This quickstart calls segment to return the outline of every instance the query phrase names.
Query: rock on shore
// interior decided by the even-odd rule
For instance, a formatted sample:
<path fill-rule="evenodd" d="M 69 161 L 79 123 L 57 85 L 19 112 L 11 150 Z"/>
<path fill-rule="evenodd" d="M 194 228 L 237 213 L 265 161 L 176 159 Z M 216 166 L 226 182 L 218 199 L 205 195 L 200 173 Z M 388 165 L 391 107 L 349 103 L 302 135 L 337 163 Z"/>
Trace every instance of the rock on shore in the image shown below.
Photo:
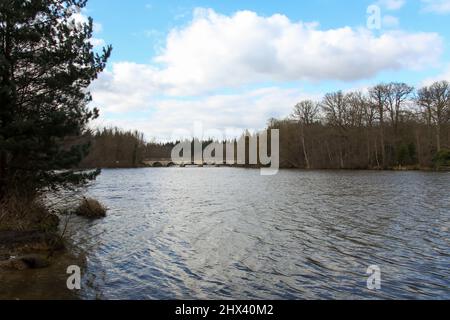
<path fill-rule="evenodd" d="M 76 254 L 71 250 L 64 250 L 64 243 L 57 234 L 38 231 L 0 231 L 0 300 L 32 299 L 47 300 L 61 299 L 65 300 L 70 299 L 78 299 L 77 292 L 69 290 L 66 285 L 68 266 L 75 265 L 83 267 L 85 263 L 85 257 L 81 254 Z"/>
<path fill-rule="evenodd" d="M 33 269 L 39 269 L 49 267 L 50 263 L 48 259 L 45 255 L 35 254 L 26 255 L 17 257 L 10 257 L 8 260 L 0 261 L 0 269 L 20 270 Z"/>
<path fill-rule="evenodd" d="M 19 270 L 43 268 L 47 267 L 49 265 L 49 261 L 47 257 L 50 253 L 64 249 L 64 245 L 63 242 L 56 234 L 37 231 L 0 231 L 0 269 L 8 269 Z"/>

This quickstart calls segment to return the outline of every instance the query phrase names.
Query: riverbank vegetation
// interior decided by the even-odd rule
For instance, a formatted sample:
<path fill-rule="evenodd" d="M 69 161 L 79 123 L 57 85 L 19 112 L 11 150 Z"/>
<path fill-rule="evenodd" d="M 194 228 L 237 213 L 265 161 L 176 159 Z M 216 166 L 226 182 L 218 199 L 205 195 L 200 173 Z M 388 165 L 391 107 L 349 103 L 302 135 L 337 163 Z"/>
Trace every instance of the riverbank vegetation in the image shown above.
<path fill-rule="evenodd" d="M 93 32 L 93 21 L 77 22 L 73 16 L 86 6 L 87 0 L 45 0 L 33 1 L 9 0 L 0 2 L 0 113 L 0 255 L 2 259 L 40 249 L 50 255 L 62 246 L 58 232 L 59 219 L 43 199 L 50 193 L 82 187 L 99 175 L 99 170 L 83 171 L 77 169 L 81 161 L 89 152 L 90 143 L 86 138 L 89 132 L 88 123 L 99 116 L 99 110 L 90 107 L 91 97 L 87 89 L 104 69 L 113 48 L 107 47 L 95 52 L 90 40 Z"/>
<path fill-rule="evenodd" d="M 326 94 L 321 101 L 303 101 L 296 105 L 290 118 L 282 120 L 271 120 L 269 127 L 279 129 L 281 138 L 281 158 L 284 165 L 303 168 L 362 169 L 429 168 L 441 167 L 447 164 L 445 158 L 450 148 L 450 84 L 443 80 L 417 90 L 403 83 L 380 84 L 369 89 L 367 93 L 359 92 L 337 92 Z"/>

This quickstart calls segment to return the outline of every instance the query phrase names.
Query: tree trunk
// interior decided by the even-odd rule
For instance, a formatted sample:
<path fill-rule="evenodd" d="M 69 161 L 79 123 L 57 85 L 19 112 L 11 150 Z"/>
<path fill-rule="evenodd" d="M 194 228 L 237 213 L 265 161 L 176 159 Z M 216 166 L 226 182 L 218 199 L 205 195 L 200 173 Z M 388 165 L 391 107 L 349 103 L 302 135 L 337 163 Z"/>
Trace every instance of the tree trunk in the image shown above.
<path fill-rule="evenodd" d="M 370 134 L 369 130 L 366 130 L 367 149 L 367 154 L 368 168 L 372 167 L 371 166 L 371 156 L 370 139 Z"/>
<path fill-rule="evenodd" d="M 384 127 L 384 107 L 382 102 L 380 101 L 379 100 L 379 104 L 380 122 L 380 133 L 381 153 L 381 160 L 383 168 L 384 170 L 386 157 L 385 150 L 385 146 Z"/>
<path fill-rule="evenodd" d="M 340 169 L 344 169 L 344 164 L 343 153 L 342 142 L 340 142 L 339 147 L 339 155 L 340 165 Z"/>
<path fill-rule="evenodd" d="M 307 169 L 311 169 L 311 168 L 307 151 L 306 146 L 304 130 L 304 126 L 302 123 L 301 128 L 301 138 L 302 142 L 303 150 L 306 166 Z"/>
<path fill-rule="evenodd" d="M 326 144 L 328 156 L 329 158 L 330 164 L 331 166 L 333 162 L 333 158 L 330 150 L 328 141 L 327 140 Z"/>
<path fill-rule="evenodd" d="M 385 143 L 384 132 L 383 125 L 381 125 L 380 130 L 380 134 L 381 152 L 381 163 L 384 170 L 385 167 L 386 160 L 385 147 Z"/>
<path fill-rule="evenodd" d="M 2 81 L 1 85 L 3 90 L 11 87 L 11 81 L 13 77 L 14 66 L 11 62 L 11 58 L 12 44 L 11 38 L 12 28 L 6 16 L 5 28 L 6 32 L 4 36 L 4 41 L 2 44 L 3 48 L 4 62 L 9 62 L 9 68 L 4 68 L 3 74 L 1 75 Z M 6 193 L 7 189 L 6 181 L 8 173 L 8 155 L 6 150 L 0 150 L 0 198 L 1 200 Z M 6 126 L 8 124 L 12 121 L 10 110 L 6 111 L 8 112 L 3 113 L 1 120 L 2 126 Z M 11 105 L 3 105 L 4 101 L 2 96 L 2 104 L 1 108 L 7 108 L 11 109 Z M 6 99 L 6 104 L 10 104 L 9 98 Z M 2 140 L 6 140 L 6 136 L 2 136 Z"/>
<path fill-rule="evenodd" d="M 375 156 L 378 169 L 380 168 L 380 164 L 378 152 L 377 139 L 375 139 Z"/>
<path fill-rule="evenodd" d="M 0 200 L 3 199 L 4 194 L 5 196 L 6 188 L 6 179 L 7 167 L 6 169 L 7 163 L 7 157 L 6 152 L 2 150 L 1 152 L 0 150 Z"/>
<path fill-rule="evenodd" d="M 419 166 L 422 166 L 422 153 L 420 140 L 420 136 L 418 130 L 416 130 L 416 136 L 417 150 L 417 154 L 418 158 L 417 160 L 419 164 Z"/>
<path fill-rule="evenodd" d="M 436 135 L 437 151 L 440 152 L 441 150 L 441 127 L 439 123 L 436 128 Z"/>

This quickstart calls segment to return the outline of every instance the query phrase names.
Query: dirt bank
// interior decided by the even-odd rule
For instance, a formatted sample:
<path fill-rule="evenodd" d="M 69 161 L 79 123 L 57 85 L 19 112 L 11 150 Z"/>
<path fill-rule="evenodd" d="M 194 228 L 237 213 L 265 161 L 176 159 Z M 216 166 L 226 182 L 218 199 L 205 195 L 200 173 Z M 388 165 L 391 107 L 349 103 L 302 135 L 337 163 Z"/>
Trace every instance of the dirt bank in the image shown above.
<path fill-rule="evenodd" d="M 77 299 L 77 293 L 68 289 L 66 284 L 68 276 L 67 269 L 69 266 L 76 265 L 82 268 L 85 264 L 85 259 L 83 254 L 75 254 L 73 248 L 67 247 L 56 234 L 39 232 L 40 231 L 0 231 L 0 300 L 27 300 L 31 299 L 46 300 L 67 300 Z"/>

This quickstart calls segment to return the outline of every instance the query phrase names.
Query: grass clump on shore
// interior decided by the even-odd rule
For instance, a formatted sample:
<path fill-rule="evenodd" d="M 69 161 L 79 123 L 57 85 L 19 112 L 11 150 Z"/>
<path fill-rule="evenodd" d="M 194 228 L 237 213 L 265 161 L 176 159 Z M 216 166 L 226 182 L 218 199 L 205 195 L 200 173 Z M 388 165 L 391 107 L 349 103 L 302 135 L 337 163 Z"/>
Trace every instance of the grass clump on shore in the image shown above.
<path fill-rule="evenodd" d="M 50 212 L 49 210 L 40 199 L 26 200 L 28 199 L 20 199 L 15 196 L 10 196 L 3 199 L 0 203 L 0 230 L 17 231 L 29 231 L 52 232 L 57 231 L 60 220 L 57 216 Z"/>
<path fill-rule="evenodd" d="M 106 214 L 108 209 L 102 204 L 98 201 L 94 199 L 90 198 L 83 198 L 83 199 L 79 205 L 75 210 L 75 214 L 79 216 L 84 217 L 91 219 L 95 219 L 102 218 L 106 217 Z"/>
<path fill-rule="evenodd" d="M 54 253 L 65 249 L 65 244 L 58 232 L 58 228 L 60 221 L 59 217 L 53 213 L 44 203 L 40 198 L 32 199 L 9 195 L 0 200 L 0 270 L 10 269 L 11 270 L 19 270 L 43 268 L 49 265 L 49 259 Z"/>

